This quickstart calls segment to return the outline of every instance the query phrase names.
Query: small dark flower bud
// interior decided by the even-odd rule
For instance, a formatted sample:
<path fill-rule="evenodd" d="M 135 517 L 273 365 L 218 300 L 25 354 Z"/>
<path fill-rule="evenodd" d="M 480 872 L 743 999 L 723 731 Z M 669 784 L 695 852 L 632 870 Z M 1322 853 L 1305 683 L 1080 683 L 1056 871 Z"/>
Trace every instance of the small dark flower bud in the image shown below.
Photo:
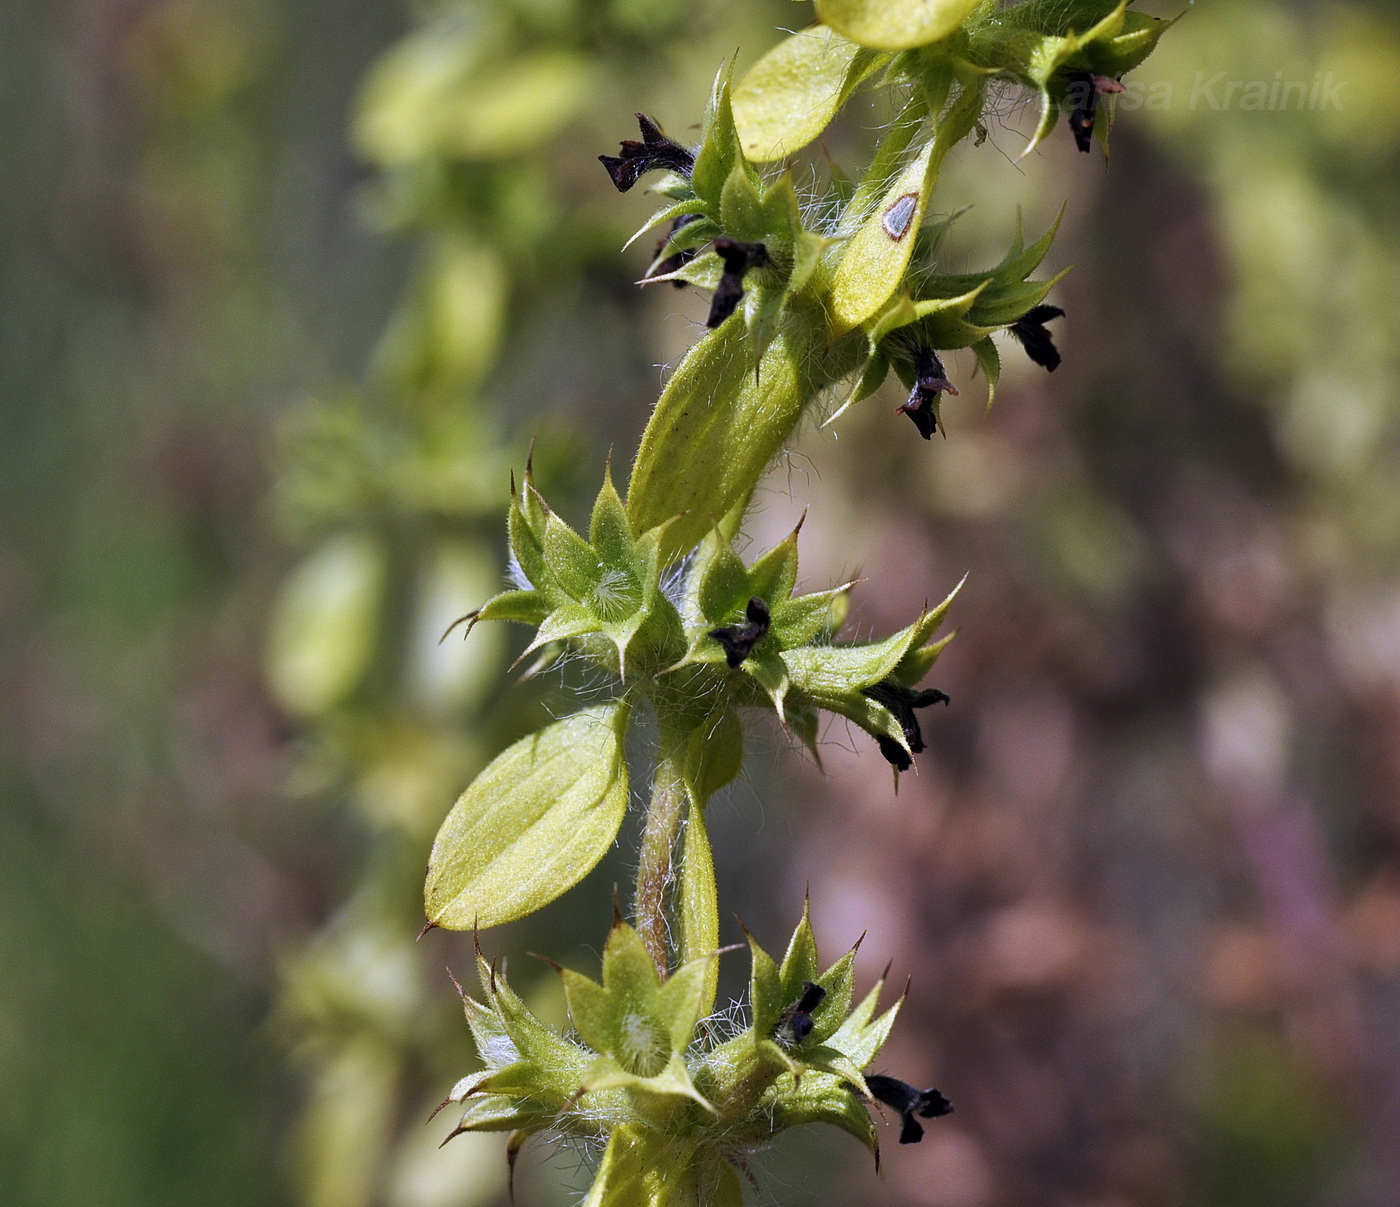
<path fill-rule="evenodd" d="M 682 249 L 656 264 L 651 276 L 662 276 L 675 272 L 695 258 L 697 253 L 695 249 Z M 677 232 L 684 227 L 702 218 L 700 214 L 686 214 L 678 217 L 673 221 L 668 232 L 657 244 L 654 255 L 658 256 Z M 674 280 L 670 283 L 677 289 L 684 289 L 687 283 L 683 280 Z"/>
<path fill-rule="evenodd" d="M 813 982 L 805 981 L 803 992 L 797 1001 L 784 1011 L 774 1029 L 774 1036 L 791 1046 L 800 1045 L 812 1032 L 814 1025 L 811 1013 L 818 1008 L 827 995 L 825 988 Z"/>
<path fill-rule="evenodd" d="M 636 113 L 644 141 L 626 140 L 621 141 L 620 156 L 598 156 L 619 192 L 627 192 L 635 185 L 642 174 L 653 169 L 671 170 L 688 177 L 693 170 L 694 156 L 689 150 L 665 136 L 656 123 L 644 114 Z"/>
<path fill-rule="evenodd" d="M 928 440 L 937 429 L 937 407 L 940 393 L 956 395 L 960 392 L 947 380 L 945 367 L 936 352 L 929 348 L 915 347 L 912 354 L 916 380 L 908 399 L 896 412 L 908 415 L 924 439 Z"/>
<path fill-rule="evenodd" d="M 900 724 L 910 751 L 918 753 L 925 749 L 919 722 L 914 710 L 938 703 L 950 704 L 950 696 L 937 689 L 916 691 L 898 684 L 886 681 L 865 689 L 863 693 L 889 710 Z M 882 755 L 900 771 L 908 770 L 911 765 L 909 754 L 903 747 L 886 735 L 881 734 L 875 736 Z"/>
<path fill-rule="evenodd" d="M 714 239 L 713 247 L 724 263 L 723 273 L 713 295 L 711 308 L 705 325 L 710 328 L 717 327 L 734 312 L 744 295 L 743 278 L 748 269 L 766 267 L 770 262 L 766 246 L 762 243 L 743 243 L 724 236 Z"/>
<path fill-rule="evenodd" d="M 928 1119 L 944 1116 L 954 1111 L 951 1102 L 937 1089 L 920 1090 L 901 1080 L 881 1074 L 866 1075 L 866 1083 L 873 1097 L 897 1111 L 902 1116 L 901 1144 L 919 1143 L 924 1134 L 924 1128 L 914 1119 L 915 1115 Z"/>
<path fill-rule="evenodd" d="M 1061 363 L 1062 359 L 1050 333 L 1045 326 L 1046 322 L 1063 316 L 1065 312 L 1061 308 L 1050 305 L 1037 305 L 1008 327 L 1011 335 L 1018 340 L 1029 357 L 1034 362 L 1052 373 Z"/>
<path fill-rule="evenodd" d="M 1086 153 L 1091 150 L 1096 114 L 1100 95 L 1123 92 L 1123 85 L 1110 77 L 1098 75 L 1086 71 L 1071 74 L 1066 88 L 1063 106 L 1069 110 L 1068 123 L 1079 151 Z"/>
<path fill-rule="evenodd" d="M 767 603 L 762 598 L 752 597 L 747 603 L 745 621 L 710 631 L 708 635 L 721 644 L 725 651 L 727 664 L 731 669 L 736 668 L 749 656 L 756 645 L 767 633 L 770 625 L 770 612 Z"/>

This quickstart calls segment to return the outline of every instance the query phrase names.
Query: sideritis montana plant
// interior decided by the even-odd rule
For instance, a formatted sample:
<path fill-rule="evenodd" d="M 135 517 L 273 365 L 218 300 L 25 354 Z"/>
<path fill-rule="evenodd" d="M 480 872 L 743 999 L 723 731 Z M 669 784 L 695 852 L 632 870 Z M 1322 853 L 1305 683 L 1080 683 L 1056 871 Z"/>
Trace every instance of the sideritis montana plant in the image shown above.
<path fill-rule="evenodd" d="M 737 84 L 721 69 L 695 146 L 681 144 L 640 114 L 640 137 L 599 158 L 621 192 L 646 181 L 665 201 L 642 230 L 661 233 L 648 278 L 711 290 L 708 329 L 673 372 L 646 427 L 623 496 L 606 469 L 586 533 L 569 527 L 535 488 L 529 465 L 512 485 L 508 527 L 513 585 L 464 618 L 466 628 L 501 619 L 535 627 L 527 654 L 588 659 L 615 685 L 608 702 L 586 706 L 509 747 L 466 790 L 437 834 L 426 879 L 427 926 L 480 931 L 536 911 L 585 877 L 615 841 L 632 793 L 624 735 L 641 709 L 650 711 L 658 735 L 629 920 L 614 917 L 598 980 L 561 968 L 572 1030 L 562 1035 L 534 1018 L 491 961 L 479 956 L 480 996 L 461 995 L 484 1069 L 459 1081 L 444 1105 L 464 1108 L 455 1131 L 503 1130 L 511 1159 L 534 1134 L 585 1141 L 601 1153 L 587 1207 L 742 1205 L 749 1158 L 789 1126 L 831 1123 L 879 1153 L 872 1111 L 898 1118 L 902 1144 L 919 1140 L 924 1120 L 952 1109 L 942 1094 L 870 1072 L 900 1005 L 879 1009 L 880 987 L 853 1001 L 854 949 L 823 968 L 805 912 L 780 961 L 749 937 L 751 971 L 746 1030 L 706 1024 L 716 1007 L 719 905 L 705 815 L 707 799 L 741 771 L 746 710 L 771 710 L 803 743 L 816 744 L 823 711 L 854 721 L 899 774 L 922 748 L 920 711 L 948 699 L 923 683 L 949 638 L 938 635 L 952 596 L 882 641 L 840 641 L 849 584 L 797 595 L 798 533 L 746 564 L 732 547 L 758 479 L 813 409 L 844 393 L 847 406 L 873 395 L 892 371 L 910 392 L 901 410 L 926 440 L 939 428 L 942 397 L 957 393 L 941 355 L 970 348 L 992 396 L 1008 345 L 1052 371 L 1060 359 L 1046 324 L 1063 313 L 1044 299 L 1055 280 L 1034 278 L 1055 230 L 1026 244 L 1018 233 L 1001 262 L 979 273 L 940 274 L 935 252 L 948 224 L 924 223 L 942 162 L 962 139 L 984 135 L 984 108 L 1011 85 L 1034 92 L 1040 113 L 1029 151 L 1064 117 L 1081 151 L 1103 138 L 1121 76 L 1144 60 L 1169 24 L 1109 0 L 815 0 L 815 22 L 771 50 Z M 830 172 L 826 196 L 801 205 L 784 159 L 812 143 L 861 88 L 883 89 L 897 113 L 861 174 Z"/>

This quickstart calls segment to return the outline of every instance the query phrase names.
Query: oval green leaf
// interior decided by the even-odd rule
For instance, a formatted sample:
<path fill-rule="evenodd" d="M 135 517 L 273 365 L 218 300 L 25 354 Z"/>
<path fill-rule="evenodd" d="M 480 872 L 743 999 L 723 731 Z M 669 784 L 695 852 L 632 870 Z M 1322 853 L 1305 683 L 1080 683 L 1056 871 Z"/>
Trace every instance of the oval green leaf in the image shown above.
<path fill-rule="evenodd" d="M 794 153 L 818 137 L 836 113 L 849 90 L 847 81 L 860 48 L 835 32 L 829 25 L 800 30 L 763 56 L 742 79 L 732 94 L 733 115 L 744 151 L 750 159 L 766 163 Z"/>
<path fill-rule="evenodd" d="M 982 0 L 817 0 L 817 14 L 825 24 L 852 41 L 864 46 L 884 50 L 906 50 L 941 40 L 955 31 L 979 4 Z"/>
<path fill-rule="evenodd" d="M 450 812 L 433 844 L 425 889 L 427 920 L 438 926 L 459 930 L 498 925 L 535 912 L 581 880 L 596 865 L 614 841 L 628 806 L 628 779 L 622 746 L 629 708 L 619 701 L 575 713 L 510 746 L 479 775 Z"/>

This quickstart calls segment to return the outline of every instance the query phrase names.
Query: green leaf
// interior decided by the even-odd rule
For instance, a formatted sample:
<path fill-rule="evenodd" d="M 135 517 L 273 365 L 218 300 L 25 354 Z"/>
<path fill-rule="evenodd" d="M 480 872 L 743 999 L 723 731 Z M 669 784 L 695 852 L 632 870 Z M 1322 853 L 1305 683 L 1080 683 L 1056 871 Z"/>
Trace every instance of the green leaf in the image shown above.
<path fill-rule="evenodd" d="M 703 961 L 702 970 L 703 983 L 700 998 L 700 1016 L 707 1014 L 714 1008 L 718 974 L 718 959 L 713 954 L 719 946 L 719 922 L 716 880 L 703 800 L 691 793 L 681 853 L 678 919 L 679 933 L 678 954 L 683 962 L 699 964 Z M 742 728 L 739 728 L 739 753 L 742 757 Z"/>
<path fill-rule="evenodd" d="M 732 101 L 734 116 L 745 153 L 754 161 L 769 162 L 793 154 L 818 137 L 856 87 L 887 61 L 889 56 L 867 53 L 825 24 L 797 32 L 764 55 L 746 74 L 733 91 Z"/>
<path fill-rule="evenodd" d="M 632 568 L 634 559 L 634 539 L 622 502 L 613 486 L 610 465 L 605 471 L 604 483 L 596 499 L 590 521 L 589 540 L 596 558 L 612 566 Z"/>
<path fill-rule="evenodd" d="M 744 745 L 743 723 L 736 711 L 726 706 L 711 713 L 688 737 L 684 771 L 686 787 L 693 800 L 703 806 L 712 794 L 734 780 L 741 769 Z"/>
<path fill-rule="evenodd" d="M 725 232 L 735 238 L 745 241 L 759 241 L 767 236 L 764 208 L 759 193 L 744 165 L 736 161 L 722 189 L 720 205 L 721 224 Z"/>
<path fill-rule="evenodd" d="M 780 981 L 780 994 L 784 1007 L 798 1000 L 802 994 L 805 981 L 817 981 L 819 973 L 819 958 L 814 935 L 810 923 L 810 902 L 804 902 L 804 911 L 800 922 L 792 936 L 779 971 Z"/>
<path fill-rule="evenodd" d="M 539 1071 L 541 1082 L 557 1083 L 556 1090 L 562 1095 L 570 1094 L 589 1059 L 588 1053 L 539 1021 L 507 983 L 505 976 L 478 954 L 477 965 L 479 978 L 497 1026 L 487 1029 L 487 1041 L 484 1045 L 478 1037 L 478 1054 L 492 1070 L 502 1070 L 516 1058 L 533 1066 Z M 508 1038 L 509 1044 L 499 1044 L 497 1029 Z"/>
<path fill-rule="evenodd" d="M 787 1003 L 783 999 L 782 984 L 778 966 L 750 934 L 746 932 L 751 958 L 750 998 L 754 1015 L 753 1031 L 759 1036 L 767 1036 L 776 1025 Z"/>
<path fill-rule="evenodd" d="M 930 194 L 946 152 L 969 132 L 980 118 L 983 99 L 982 83 L 966 86 L 939 123 L 935 136 L 891 182 L 878 203 L 846 245 L 833 275 L 831 308 L 833 330 L 840 333 L 867 321 L 887 304 L 904 279 Z M 889 137 L 901 129 L 898 124 Z"/>
<path fill-rule="evenodd" d="M 541 624 L 550 611 L 549 603 L 543 593 L 535 590 L 510 590 L 496 595 L 479 609 L 473 621 L 502 620 L 535 625 Z"/>
<path fill-rule="evenodd" d="M 785 1128 L 811 1123 L 826 1123 L 837 1127 L 853 1136 L 873 1152 L 878 1152 L 878 1141 L 874 1126 L 865 1107 L 843 1078 L 831 1074 L 810 1072 L 802 1077 L 800 1083 L 794 1084 L 790 1075 L 780 1079 L 765 1097 L 765 1103 L 771 1103 L 775 1126 Z"/>
<path fill-rule="evenodd" d="M 772 605 L 785 601 L 790 597 L 795 585 L 798 566 L 798 534 L 801 527 L 800 522 L 793 532 L 758 558 L 749 570 L 750 593 L 762 597 Z"/>
<path fill-rule="evenodd" d="M 742 163 L 742 152 L 731 106 L 729 81 L 731 65 L 720 70 L 716 77 L 705 117 L 705 132 L 692 169 L 691 184 L 696 195 L 710 206 L 712 215 L 718 211 L 724 186 L 736 164 Z"/>
<path fill-rule="evenodd" d="M 854 970 L 856 951 L 854 946 L 816 980 L 827 992 L 826 997 L 812 1013 L 813 1029 L 811 1036 L 812 1043 L 822 1044 L 838 1030 L 848 1016 L 853 996 Z"/>
<path fill-rule="evenodd" d="M 972 350 L 988 384 L 987 407 L 991 408 L 1001 372 L 1001 363 L 999 351 L 991 338 L 987 337 L 972 346 Z"/>
<path fill-rule="evenodd" d="M 692 1155 L 679 1153 L 673 1140 L 634 1124 L 623 1124 L 613 1129 L 596 1176 L 582 1207 L 679 1207 L 693 1201 Z"/>
<path fill-rule="evenodd" d="M 850 587 L 844 586 L 831 590 L 794 597 L 773 611 L 771 630 L 783 648 L 789 649 L 808 644 L 823 634 L 830 631 L 834 610 L 845 597 Z"/>
<path fill-rule="evenodd" d="M 598 559 L 589 545 L 562 520 L 552 512 L 547 517 L 544 533 L 543 546 L 547 577 L 572 599 L 582 601 L 587 599 L 600 577 Z"/>
<path fill-rule="evenodd" d="M 882 50 L 906 50 L 944 39 L 957 30 L 983 0 L 817 0 L 816 7 L 819 18 L 839 33 L 861 45 Z"/>
<path fill-rule="evenodd" d="M 694 346 L 669 380 L 643 435 L 627 496 L 627 509 L 634 531 L 644 531 L 674 518 L 662 541 L 662 562 L 670 563 L 696 546 L 717 522 L 750 493 L 755 482 L 794 431 L 806 407 L 822 389 L 856 368 L 864 340 L 841 341 L 829 348 L 821 313 L 789 311 L 755 371 L 750 338 L 742 324 L 731 319 Z"/>
<path fill-rule="evenodd" d="M 934 157 L 936 140 L 930 139 L 886 190 L 880 202 L 845 247 L 832 277 L 831 320 L 834 332 L 841 333 L 859 325 L 878 312 L 894 294 L 904 278 L 928 196 L 928 188 L 937 169 Z"/>
<path fill-rule="evenodd" d="M 630 706 L 623 700 L 578 712 L 516 743 L 492 761 L 457 802 L 436 837 L 430 857 L 425 892 L 426 917 L 436 925 L 458 930 L 493 926 L 532 913 L 577 883 L 596 865 L 614 841 L 628 804 L 628 776 L 621 748 Z"/>
<path fill-rule="evenodd" d="M 528 479 L 519 495 L 513 490 L 508 516 L 508 536 L 512 554 L 525 577 L 534 587 L 543 588 L 547 581 L 543 544 L 544 530 L 549 510 Z"/>

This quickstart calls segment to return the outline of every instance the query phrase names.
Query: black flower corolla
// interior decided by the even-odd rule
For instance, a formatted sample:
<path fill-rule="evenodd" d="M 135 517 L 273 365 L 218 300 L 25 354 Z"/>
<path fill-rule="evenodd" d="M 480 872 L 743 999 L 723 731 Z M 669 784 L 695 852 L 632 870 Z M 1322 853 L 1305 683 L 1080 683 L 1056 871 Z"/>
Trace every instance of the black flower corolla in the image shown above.
<path fill-rule="evenodd" d="M 815 1025 L 811 1015 L 827 997 L 826 988 L 811 981 L 804 981 L 802 996 L 790 1006 L 785 1009 L 774 1029 L 774 1036 L 792 1046 L 800 1045 L 812 1032 Z"/>
<path fill-rule="evenodd" d="M 758 597 L 751 597 L 746 608 L 746 620 L 735 624 L 711 630 L 708 635 L 721 644 L 725 651 L 727 664 L 731 669 L 736 668 L 748 657 L 757 643 L 767 634 L 770 623 L 770 611 L 767 602 Z"/>
<path fill-rule="evenodd" d="M 1052 372 L 1061 364 L 1062 359 L 1045 324 L 1049 321 L 1063 316 L 1065 312 L 1061 308 L 1043 303 L 1034 307 L 1009 326 L 1008 331 L 1020 344 L 1033 362 Z"/>
<path fill-rule="evenodd" d="M 1092 139 L 1099 99 L 1102 94 L 1122 93 L 1123 85 L 1113 78 L 1083 71 L 1074 73 L 1069 77 L 1065 93 L 1065 104 L 1069 111 L 1068 124 L 1080 152 L 1088 153 L 1092 146 Z"/>
<path fill-rule="evenodd" d="M 920 1090 L 901 1080 L 881 1074 L 867 1074 L 865 1079 L 873 1097 L 899 1112 L 903 1120 L 899 1144 L 919 1143 L 924 1134 L 924 1129 L 914 1116 L 930 1119 L 947 1115 L 953 1111 L 952 1103 L 937 1089 Z"/>
<path fill-rule="evenodd" d="M 950 704 L 950 696 L 936 688 L 918 691 L 886 681 L 865 689 L 863 693 L 889 710 L 900 724 L 910 751 L 918 753 L 925 749 L 919 722 L 914 710 L 938 703 Z M 875 736 L 882 755 L 900 771 L 907 771 L 912 764 L 909 753 L 893 739 L 882 733 Z"/>
<path fill-rule="evenodd" d="M 916 347 L 911 351 L 916 379 L 908 399 L 896 412 L 908 415 L 924 438 L 928 440 L 937 429 L 937 408 L 940 394 L 947 393 L 956 396 L 959 392 L 947 379 L 945 366 L 935 351 L 924 347 Z"/>
<path fill-rule="evenodd" d="M 677 271 L 696 257 L 697 251 L 691 247 L 677 251 L 670 256 L 656 264 L 650 276 L 663 276 Z M 654 253 L 654 257 L 659 255 L 678 231 L 696 221 L 701 220 L 702 214 L 685 214 L 676 218 L 672 223 L 668 232 L 658 243 Z M 684 289 L 688 283 L 677 278 L 670 283 L 677 289 Z"/>
<path fill-rule="evenodd" d="M 599 160 L 605 167 L 619 192 L 627 192 L 635 185 L 642 174 L 653 169 L 671 170 L 688 177 L 694 168 L 694 155 L 688 149 L 668 138 L 654 121 L 642 113 L 636 115 L 644 141 L 626 140 L 621 141 L 620 156 L 599 155 Z"/>
<path fill-rule="evenodd" d="M 723 273 L 713 295 L 711 307 L 706 323 L 709 328 L 717 327 L 732 314 L 744 296 L 743 278 L 748 269 L 766 267 L 770 262 L 767 249 L 763 243 L 744 243 L 724 235 L 714 239 L 713 247 L 723 262 Z"/>

